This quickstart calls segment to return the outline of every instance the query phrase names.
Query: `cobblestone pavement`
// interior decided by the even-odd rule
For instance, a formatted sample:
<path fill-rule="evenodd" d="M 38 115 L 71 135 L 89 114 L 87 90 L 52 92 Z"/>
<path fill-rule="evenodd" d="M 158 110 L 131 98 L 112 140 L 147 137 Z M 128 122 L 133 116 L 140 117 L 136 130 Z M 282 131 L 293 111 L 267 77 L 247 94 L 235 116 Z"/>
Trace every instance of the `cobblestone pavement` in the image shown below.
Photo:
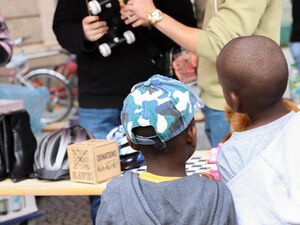
<path fill-rule="evenodd" d="M 90 209 L 89 200 L 87 196 L 67 196 L 69 197 L 61 196 L 51 196 L 47 197 L 37 197 L 36 199 L 39 210 L 46 212 L 43 216 L 33 221 L 36 225 L 75 225 L 73 224 L 82 225 L 92 225 L 90 213 Z"/>

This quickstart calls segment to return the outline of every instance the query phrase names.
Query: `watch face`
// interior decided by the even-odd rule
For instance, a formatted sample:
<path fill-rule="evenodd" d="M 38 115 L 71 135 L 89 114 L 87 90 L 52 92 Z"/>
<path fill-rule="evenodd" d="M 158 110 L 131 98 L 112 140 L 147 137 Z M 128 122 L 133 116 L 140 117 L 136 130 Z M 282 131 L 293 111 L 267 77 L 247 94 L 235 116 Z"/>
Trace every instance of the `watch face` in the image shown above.
<path fill-rule="evenodd" d="M 162 12 L 160 10 L 156 9 L 154 10 L 149 14 L 148 19 L 151 24 L 154 24 L 159 21 L 163 18 Z"/>
<path fill-rule="evenodd" d="M 155 10 L 152 14 L 152 18 L 155 19 L 159 19 L 161 15 L 159 11 Z"/>

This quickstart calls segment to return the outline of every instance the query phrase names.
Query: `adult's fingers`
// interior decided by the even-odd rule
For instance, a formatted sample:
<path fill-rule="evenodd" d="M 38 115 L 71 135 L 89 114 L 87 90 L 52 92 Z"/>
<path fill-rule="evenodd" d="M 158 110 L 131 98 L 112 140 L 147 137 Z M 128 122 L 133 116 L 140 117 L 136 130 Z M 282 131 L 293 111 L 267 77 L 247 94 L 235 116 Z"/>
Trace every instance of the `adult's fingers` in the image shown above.
<path fill-rule="evenodd" d="M 99 21 L 99 17 L 97 16 L 88 16 L 86 17 L 82 20 L 83 24 L 88 24 L 92 23 L 96 21 Z"/>
<path fill-rule="evenodd" d="M 136 22 L 139 18 L 135 15 L 127 15 L 127 19 L 125 20 L 125 24 L 130 24 Z"/>
<path fill-rule="evenodd" d="M 120 11 L 121 15 L 121 19 L 124 20 L 132 17 L 133 15 L 134 17 L 134 13 L 132 11 L 128 10 L 121 9 L 123 10 Z"/>
<path fill-rule="evenodd" d="M 138 20 L 133 23 L 132 22 L 132 27 L 137 27 L 142 26 L 148 24 L 144 21 L 146 20 L 140 19 L 138 19 Z"/>
<path fill-rule="evenodd" d="M 108 28 L 109 27 L 105 26 L 103 27 L 102 27 L 96 30 L 90 30 L 86 32 L 85 31 L 85 36 L 87 40 L 91 41 L 95 41 L 97 40 L 107 33 L 108 29 Z"/>
<path fill-rule="evenodd" d="M 92 23 L 88 25 L 88 28 L 91 30 L 96 30 L 102 27 L 106 27 L 107 25 L 108 24 L 104 21 L 98 21 L 93 23 Z"/>
<path fill-rule="evenodd" d="M 145 19 L 147 19 L 148 14 L 150 10 L 155 8 L 155 6 L 152 0 L 129 0 L 124 8 L 124 10 L 128 10 L 131 11 L 140 18 Z"/>
<path fill-rule="evenodd" d="M 102 32 L 104 33 L 99 33 L 94 35 L 93 37 L 94 41 L 97 41 L 98 40 L 106 34 L 106 32 Z"/>

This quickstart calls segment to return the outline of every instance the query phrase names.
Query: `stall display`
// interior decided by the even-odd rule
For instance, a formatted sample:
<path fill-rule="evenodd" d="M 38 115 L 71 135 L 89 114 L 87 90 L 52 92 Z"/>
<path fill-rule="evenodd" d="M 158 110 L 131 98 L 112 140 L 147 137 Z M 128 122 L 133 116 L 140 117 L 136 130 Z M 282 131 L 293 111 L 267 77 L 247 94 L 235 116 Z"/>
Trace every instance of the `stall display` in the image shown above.
<path fill-rule="evenodd" d="M 1 197 L 0 198 L 0 224 L 11 220 L 15 220 L 18 218 L 37 212 L 38 210 L 34 196 L 3 196 Z"/>

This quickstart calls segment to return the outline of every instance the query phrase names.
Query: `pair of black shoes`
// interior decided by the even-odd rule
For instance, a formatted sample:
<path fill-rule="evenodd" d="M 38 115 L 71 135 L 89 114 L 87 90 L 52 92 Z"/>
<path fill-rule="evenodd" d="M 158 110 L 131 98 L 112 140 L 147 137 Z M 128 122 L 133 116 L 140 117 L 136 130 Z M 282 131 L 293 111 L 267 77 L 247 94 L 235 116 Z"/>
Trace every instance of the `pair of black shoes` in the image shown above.
<path fill-rule="evenodd" d="M 9 113 L 0 115 L 0 180 L 11 178 L 15 182 L 28 178 L 29 174 L 33 172 L 33 168 L 34 154 L 37 146 L 37 142 L 33 133 L 30 126 L 29 114 L 24 110 L 20 110 Z"/>

